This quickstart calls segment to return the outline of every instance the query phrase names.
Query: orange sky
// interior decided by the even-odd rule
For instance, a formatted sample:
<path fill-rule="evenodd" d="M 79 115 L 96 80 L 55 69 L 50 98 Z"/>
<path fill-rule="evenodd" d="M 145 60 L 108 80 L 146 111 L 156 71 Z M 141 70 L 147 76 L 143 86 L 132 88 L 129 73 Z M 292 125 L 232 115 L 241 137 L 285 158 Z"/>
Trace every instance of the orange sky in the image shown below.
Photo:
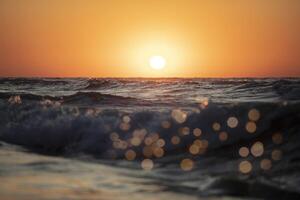
<path fill-rule="evenodd" d="M 0 0 L 0 76 L 56 76 L 131 77 L 173 76 L 180 77 L 185 76 L 198 77 L 273 76 L 300 76 L 300 0 Z M 148 60 L 153 55 L 160 55 L 166 58 L 167 66 L 164 70 L 155 71 L 149 67 Z"/>

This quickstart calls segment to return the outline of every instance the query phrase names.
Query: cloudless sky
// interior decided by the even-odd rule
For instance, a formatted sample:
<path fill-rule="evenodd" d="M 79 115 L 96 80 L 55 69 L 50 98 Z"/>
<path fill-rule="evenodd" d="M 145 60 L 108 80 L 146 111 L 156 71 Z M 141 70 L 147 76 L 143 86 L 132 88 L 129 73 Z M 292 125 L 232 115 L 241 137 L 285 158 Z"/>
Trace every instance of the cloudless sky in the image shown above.
<path fill-rule="evenodd" d="M 0 0 L 0 76 L 68 76 L 119 77 L 180 76 L 199 77 L 282 76 L 300 76 L 300 0 Z M 166 58 L 168 64 L 164 70 L 156 71 L 149 67 L 149 56 L 160 55 Z"/>

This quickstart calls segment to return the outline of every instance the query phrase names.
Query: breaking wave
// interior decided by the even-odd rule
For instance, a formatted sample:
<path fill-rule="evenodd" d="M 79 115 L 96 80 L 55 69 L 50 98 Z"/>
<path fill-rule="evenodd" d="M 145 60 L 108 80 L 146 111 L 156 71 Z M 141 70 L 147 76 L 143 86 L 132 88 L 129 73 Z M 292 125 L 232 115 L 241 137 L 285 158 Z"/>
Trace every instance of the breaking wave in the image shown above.
<path fill-rule="evenodd" d="M 21 145 L 48 153 L 60 153 L 58 154 L 83 152 L 102 157 L 107 157 L 109 152 L 114 149 L 114 142 L 111 138 L 111 133 L 117 133 L 120 140 L 126 142 L 127 148 L 129 148 L 131 140 L 136 130 L 145 130 L 145 135 L 141 138 L 145 139 L 149 135 L 156 133 L 163 139 L 165 143 L 164 150 L 166 155 L 175 155 L 188 153 L 188 149 L 195 139 L 205 140 L 209 143 L 206 153 L 218 151 L 221 149 L 227 149 L 226 154 L 235 157 L 237 154 L 237 149 L 244 145 L 248 146 L 258 140 L 268 145 L 273 146 L 272 142 L 272 134 L 279 132 L 287 139 L 290 137 L 298 138 L 297 132 L 300 124 L 296 123 L 300 120 L 299 109 L 299 104 L 288 105 L 274 104 L 243 104 L 227 106 L 214 104 L 213 103 L 202 110 L 184 110 L 178 109 L 166 110 L 161 112 L 145 110 L 127 113 L 113 109 L 104 110 L 100 108 L 82 108 L 74 106 L 66 106 L 58 105 L 51 101 L 46 104 L 42 101 L 40 104 L 32 103 L 8 105 L 2 102 L 0 107 L 1 125 L 0 136 L 1 140 L 12 143 Z M 248 112 L 254 108 L 260 111 L 261 119 L 255 123 L 254 131 L 247 129 L 248 117 Z M 142 140 L 140 145 L 131 145 L 142 158 L 143 156 L 142 150 L 144 146 Z M 118 158 L 124 158 L 124 149 L 117 148 L 115 152 Z M 177 135 L 181 142 L 177 145 L 172 144 L 172 137 Z M 197 128 L 201 130 L 201 137 L 195 136 L 193 132 Z M 292 144 L 295 146 L 289 146 L 289 151 L 300 148 L 299 144 Z M 182 119 L 174 116 L 174 112 L 178 115 L 184 115 L 187 119 Z M 130 122 L 126 124 L 123 120 L 123 116 L 127 116 Z M 229 123 L 234 123 L 235 128 L 231 128 Z M 222 150 L 219 155 L 223 155 Z"/>

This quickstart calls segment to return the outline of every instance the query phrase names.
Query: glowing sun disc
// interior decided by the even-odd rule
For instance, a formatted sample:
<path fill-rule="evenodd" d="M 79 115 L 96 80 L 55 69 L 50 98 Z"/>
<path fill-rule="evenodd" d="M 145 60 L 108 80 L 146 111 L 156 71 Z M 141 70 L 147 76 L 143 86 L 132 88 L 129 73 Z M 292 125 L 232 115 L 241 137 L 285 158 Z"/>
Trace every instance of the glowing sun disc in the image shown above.
<path fill-rule="evenodd" d="M 160 56 L 153 56 L 149 59 L 149 63 L 151 67 L 152 68 L 156 70 L 158 70 L 163 69 L 166 65 L 166 61 L 164 57 Z"/>

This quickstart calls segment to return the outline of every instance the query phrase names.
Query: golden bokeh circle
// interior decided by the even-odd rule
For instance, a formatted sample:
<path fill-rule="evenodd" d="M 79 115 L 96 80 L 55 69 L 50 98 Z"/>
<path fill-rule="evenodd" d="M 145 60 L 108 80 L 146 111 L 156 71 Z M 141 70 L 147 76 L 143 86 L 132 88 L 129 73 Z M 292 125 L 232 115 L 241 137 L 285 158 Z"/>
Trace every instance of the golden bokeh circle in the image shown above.
<path fill-rule="evenodd" d="M 259 157 L 263 155 L 264 151 L 264 147 L 263 143 L 258 141 L 259 142 L 256 142 L 252 145 L 251 150 L 251 154 L 255 157 Z"/>
<path fill-rule="evenodd" d="M 256 109 L 252 109 L 248 112 L 248 116 L 249 120 L 254 121 L 258 121 L 260 117 L 260 112 Z"/>
<path fill-rule="evenodd" d="M 193 131 L 193 135 L 197 137 L 201 136 L 202 132 L 200 128 L 195 128 Z"/>
<path fill-rule="evenodd" d="M 271 169 L 272 165 L 272 164 L 271 160 L 267 159 L 263 159 L 262 161 L 261 159 L 260 165 L 261 169 L 266 170 L 267 170 Z"/>
<path fill-rule="evenodd" d="M 134 151 L 130 149 L 131 150 L 127 150 L 125 154 L 125 158 L 130 161 L 135 159 L 136 158 L 136 154 L 135 151 Z"/>
<path fill-rule="evenodd" d="M 152 160 L 147 158 L 148 159 L 144 159 L 141 163 L 141 167 L 145 170 L 148 171 L 153 169 L 154 165 L 153 161 Z"/>
<path fill-rule="evenodd" d="M 212 126 L 212 129 L 215 131 L 220 131 L 221 127 L 220 123 L 216 122 L 214 122 Z"/>
<path fill-rule="evenodd" d="M 171 143 L 174 145 L 176 145 L 180 143 L 180 137 L 176 136 L 173 136 L 171 139 Z"/>
<path fill-rule="evenodd" d="M 247 122 L 246 127 L 247 132 L 252 133 L 256 132 L 257 127 L 255 123 L 256 122 L 249 121 L 251 122 Z"/>
<path fill-rule="evenodd" d="M 235 117 L 229 117 L 227 121 L 227 123 L 228 127 L 232 128 L 236 128 L 238 125 L 238 119 Z"/>
<path fill-rule="evenodd" d="M 250 172 L 251 172 L 252 168 L 252 164 L 248 161 L 245 160 L 245 161 L 240 162 L 239 167 L 239 171 L 242 173 L 246 174 Z"/>
<path fill-rule="evenodd" d="M 185 171 L 191 171 L 194 167 L 194 161 L 191 160 L 191 159 L 185 158 L 187 159 L 183 159 L 180 164 L 181 169 Z"/>
<path fill-rule="evenodd" d="M 239 150 L 239 155 L 242 157 L 247 157 L 249 154 L 250 153 L 248 148 L 246 147 L 241 147 Z"/>
<path fill-rule="evenodd" d="M 225 141 L 228 139 L 228 135 L 227 132 L 223 131 L 219 133 L 219 140 L 224 142 Z"/>

